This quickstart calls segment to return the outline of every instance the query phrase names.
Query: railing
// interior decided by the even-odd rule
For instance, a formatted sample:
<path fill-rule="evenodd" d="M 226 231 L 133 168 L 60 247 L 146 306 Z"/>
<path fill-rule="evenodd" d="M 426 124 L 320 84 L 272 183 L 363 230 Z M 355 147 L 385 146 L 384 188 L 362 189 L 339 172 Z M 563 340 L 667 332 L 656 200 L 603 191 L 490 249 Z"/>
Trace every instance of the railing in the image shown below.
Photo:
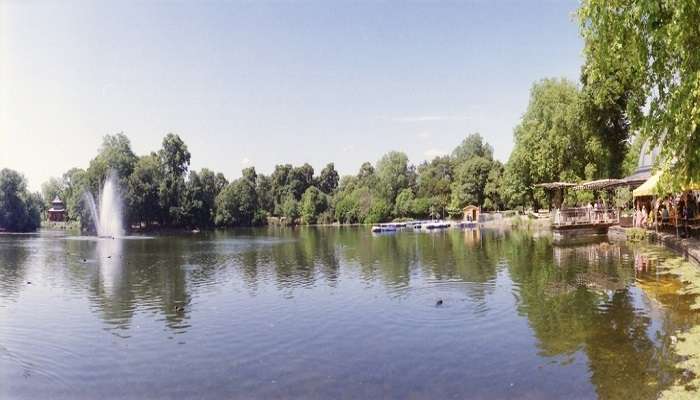
<path fill-rule="evenodd" d="M 595 224 L 602 224 L 619 223 L 619 216 L 617 211 L 613 208 L 604 208 L 580 207 L 578 208 L 571 208 L 559 210 L 555 210 L 552 215 L 553 225 L 557 226 L 572 225 Z"/>

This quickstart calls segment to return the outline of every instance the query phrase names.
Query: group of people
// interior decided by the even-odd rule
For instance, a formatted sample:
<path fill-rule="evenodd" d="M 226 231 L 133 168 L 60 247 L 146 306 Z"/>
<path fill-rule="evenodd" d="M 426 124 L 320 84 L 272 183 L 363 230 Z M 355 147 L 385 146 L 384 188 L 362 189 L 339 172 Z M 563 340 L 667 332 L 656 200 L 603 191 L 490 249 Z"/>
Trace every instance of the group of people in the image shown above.
<path fill-rule="evenodd" d="M 671 196 L 664 198 L 660 198 L 647 203 L 638 201 L 634 211 L 633 222 L 634 227 L 645 228 L 658 228 L 667 224 L 675 226 L 681 225 L 687 227 L 689 221 L 695 220 L 698 210 L 698 199 L 691 191 L 675 199 Z"/>

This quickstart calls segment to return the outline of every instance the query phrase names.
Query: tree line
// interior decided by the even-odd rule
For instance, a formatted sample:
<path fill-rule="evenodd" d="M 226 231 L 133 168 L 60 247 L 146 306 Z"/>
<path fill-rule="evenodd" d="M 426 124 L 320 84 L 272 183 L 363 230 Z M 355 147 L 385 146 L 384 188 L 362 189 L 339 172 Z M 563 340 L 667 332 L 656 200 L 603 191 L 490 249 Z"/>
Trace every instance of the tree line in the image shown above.
<path fill-rule="evenodd" d="M 329 163 L 317 174 L 309 163 L 298 166 L 287 164 L 276 165 L 271 175 L 259 174 L 254 167 L 244 168 L 240 178 L 229 182 L 224 175 L 205 168 L 198 171 L 189 170 L 191 155 L 186 144 L 177 134 L 166 134 L 159 150 L 143 156 L 135 156 L 126 134 L 106 135 L 96 157 L 91 160 L 87 169 L 72 168 L 59 178 L 53 178 L 42 185 L 43 208 L 56 196 L 65 200 L 68 220 L 80 221 L 86 229 L 92 225 L 90 214 L 84 203 L 84 193 L 88 191 L 98 195 L 105 179 L 112 173 L 116 175 L 124 202 L 124 218 L 130 227 L 147 229 L 153 227 L 202 228 L 264 225 L 271 216 L 287 222 L 316 223 L 373 223 L 398 218 L 444 217 L 461 213 L 461 208 L 467 204 L 476 204 L 494 210 L 503 208 L 502 187 L 503 165 L 493 158 L 493 148 L 477 133 L 469 135 L 451 154 L 415 165 L 410 164 L 406 154 L 394 151 L 387 153 L 375 164 L 364 162 L 356 174 L 340 177 L 333 163 Z"/>
<path fill-rule="evenodd" d="M 577 181 L 622 177 L 634 172 L 642 143 L 648 140 L 661 148 L 659 166 L 674 173 L 665 174 L 661 182 L 673 191 L 700 179 L 700 59 L 696 46 L 700 41 L 700 10 L 694 0 L 674 0 L 662 3 L 633 1 L 620 3 L 601 0 L 583 0 L 577 14 L 584 45 L 584 59 L 579 82 L 550 77 L 533 83 L 527 108 L 514 131 L 514 147 L 505 166 L 493 158 L 492 147 L 478 134 L 469 135 L 451 154 L 412 166 L 402 152 L 389 152 L 375 164 L 364 162 L 356 174 L 340 178 L 331 162 L 317 176 L 310 165 L 277 165 L 271 175 L 258 174 L 253 167 L 244 170 L 240 179 L 230 182 L 220 173 L 208 170 L 189 171 L 190 153 L 179 136 L 167 134 L 159 151 L 137 157 L 131 150 L 128 138 L 122 134 L 106 136 L 99 153 L 85 170 L 75 168 L 41 186 L 45 203 L 58 193 L 67 203 L 69 219 L 90 222 L 81 200 L 84 189 L 96 193 L 109 170 L 116 170 L 125 199 L 128 223 L 141 226 L 208 227 L 264 224 L 269 216 L 311 223 L 369 223 L 393 219 L 456 216 L 465 204 L 476 204 L 488 210 L 522 207 L 539 208 L 548 204 L 547 194 L 533 184 L 554 181 Z M 31 230 L 46 204 L 27 191 L 23 177 L 14 171 L 4 170 L 0 176 L 0 229 Z M 565 202 L 572 204 L 591 200 L 592 193 L 572 190 Z"/>
<path fill-rule="evenodd" d="M 81 222 L 85 229 L 92 226 L 90 213 L 83 201 L 83 192 L 98 193 L 109 173 L 117 175 L 124 200 L 125 222 L 134 228 L 202 228 L 263 225 L 273 216 L 288 222 L 315 223 L 374 223 L 400 218 L 441 218 L 460 215 L 463 207 L 469 204 L 481 206 L 485 210 L 547 206 L 546 192 L 534 187 L 535 183 L 560 180 L 577 182 L 606 177 L 619 177 L 632 172 L 635 167 L 641 138 L 630 144 L 630 125 L 621 107 L 602 107 L 591 101 L 590 87 L 562 79 L 544 79 L 533 84 L 528 106 L 514 132 L 514 148 L 505 166 L 493 157 L 493 149 L 479 133 L 470 134 L 449 154 L 413 166 L 404 152 L 388 152 L 374 164 L 365 161 L 356 174 L 340 177 L 331 162 L 317 174 L 309 163 L 298 166 L 280 164 L 268 175 L 258 173 L 253 166 L 243 170 L 240 178 L 229 182 L 223 174 L 205 168 L 198 171 L 189 170 L 191 155 L 186 144 L 178 135 L 168 134 L 164 138 L 160 149 L 143 156 L 133 154 L 128 137 L 122 133 L 105 136 L 96 156 L 90 162 L 87 169 L 74 168 L 42 184 L 43 209 L 57 195 L 66 202 L 68 219 Z M 570 203 L 588 201 L 592 194 L 580 191 L 572 192 L 566 200 Z M 26 193 L 19 196 L 28 205 L 40 196 Z M 27 191 L 26 183 L 14 186 Z"/>

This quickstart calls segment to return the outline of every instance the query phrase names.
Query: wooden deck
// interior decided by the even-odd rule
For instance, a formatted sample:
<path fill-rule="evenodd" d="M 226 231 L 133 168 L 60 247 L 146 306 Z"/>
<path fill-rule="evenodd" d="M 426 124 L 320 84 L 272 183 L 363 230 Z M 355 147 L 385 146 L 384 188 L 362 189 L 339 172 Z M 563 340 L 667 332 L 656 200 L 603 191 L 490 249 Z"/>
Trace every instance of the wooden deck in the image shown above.
<path fill-rule="evenodd" d="M 619 217 L 617 211 L 611 208 L 605 209 L 599 209 L 585 207 L 575 208 L 554 211 L 552 226 L 553 231 L 561 233 L 592 234 L 602 234 L 607 233 L 608 228 L 619 223 Z"/>

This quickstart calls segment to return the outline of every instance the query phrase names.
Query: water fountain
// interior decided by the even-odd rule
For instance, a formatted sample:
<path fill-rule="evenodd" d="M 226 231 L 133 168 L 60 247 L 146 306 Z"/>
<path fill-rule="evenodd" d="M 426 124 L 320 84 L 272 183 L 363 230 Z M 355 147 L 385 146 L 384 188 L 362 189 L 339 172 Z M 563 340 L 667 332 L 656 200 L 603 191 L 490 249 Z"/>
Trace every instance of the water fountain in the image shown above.
<path fill-rule="evenodd" d="M 118 179 L 115 173 L 111 171 L 104 183 L 102 191 L 99 197 L 99 210 L 96 204 L 94 197 L 90 192 L 85 192 L 84 197 L 89 208 L 95 225 L 95 228 L 99 237 L 109 237 L 113 238 L 123 236 L 124 234 L 122 212 L 122 202 L 118 185 Z"/>

